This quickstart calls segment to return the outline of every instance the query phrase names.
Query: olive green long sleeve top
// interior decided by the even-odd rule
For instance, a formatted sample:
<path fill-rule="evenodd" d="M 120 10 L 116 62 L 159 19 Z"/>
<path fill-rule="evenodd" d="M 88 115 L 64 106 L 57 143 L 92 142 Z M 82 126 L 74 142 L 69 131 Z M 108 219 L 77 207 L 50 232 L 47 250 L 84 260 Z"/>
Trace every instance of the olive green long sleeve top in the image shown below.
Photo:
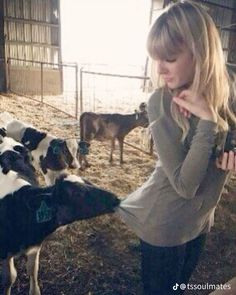
<path fill-rule="evenodd" d="M 142 186 L 132 193 L 121 202 L 118 213 L 131 229 L 143 240 L 153 245 L 160 246 L 174 246 L 183 244 L 195 238 L 201 234 L 209 231 L 214 222 L 214 211 L 222 193 L 223 187 L 229 173 L 217 168 L 212 153 L 216 138 L 216 123 L 207 120 L 203 120 L 192 115 L 189 120 L 190 128 L 185 141 L 181 142 L 182 131 L 173 119 L 170 110 L 172 97 L 170 93 L 163 88 L 154 92 L 150 98 L 148 104 L 148 113 L 151 131 L 158 154 L 159 159 L 153 172 L 149 178 Z"/>

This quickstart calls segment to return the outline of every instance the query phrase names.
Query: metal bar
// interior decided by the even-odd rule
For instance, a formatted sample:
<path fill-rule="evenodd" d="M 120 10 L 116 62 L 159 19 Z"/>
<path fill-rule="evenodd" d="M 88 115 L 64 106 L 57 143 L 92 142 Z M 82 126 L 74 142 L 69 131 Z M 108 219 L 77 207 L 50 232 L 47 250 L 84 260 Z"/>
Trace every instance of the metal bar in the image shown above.
<path fill-rule="evenodd" d="M 57 62 L 60 63 L 62 63 L 62 46 L 61 35 L 62 37 L 61 30 L 61 4 L 60 0 L 57 1 L 58 8 L 57 6 L 58 12 L 58 25 L 59 23 L 58 30 L 58 47 L 59 45 L 58 54 L 58 58 Z M 63 73 L 64 67 L 60 67 L 61 85 L 61 92 L 64 93 L 64 71 Z M 78 94 L 77 92 L 76 95 L 76 99 L 78 99 Z M 50 59 L 53 60 L 53 59 L 54 58 Z M 78 83 L 78 82 L 79 81 L 75 82 Z M 78 92 L 78 90 L 76 91 Z M 52 29 L 51 30 L 52 32 Z M 78 85 L 77 86 L 78 88 Z"/>
<path fill-rule="evenodd" d="M 233 24 L 226 25 L 219 27 L 220 29 L 229 28 L 236 26 L 236 23 L 231 23 Z"/>
<path fill-rule="evenodd" d="M 97 72 L 87 71 L 83 71 L 83 73 L 90 74 L 98 75 L 107 76 L 117 77 L 128 78 L 140 79 L 144 80 L 143 79 L 147 80 L 151 79 L 149 77 L 139 76 L 124 75 L 120 74 L 115 74 L 103 73 Z"/>
<path fill-rule="evenodd" d="M 72 67 L 76 66 L 76 63 L 68 63 L 66 64 L 62 63 L 64 64 L 60 63 L 55 63 L 43 62 L 44 63 L 42 64 L 49 65 L 64 66 L 68 67 Z M 11 60 L 26 62 L 40 64 L 43 63 L 39 61 L 30 60 L 22 59 L 12 58 L 8 58 Z"/>
<path fill-rule="evenodd" d="M 34 20 L 25 19 L 19 18 L 9 17 L 5 17 L 4 20 L 10 22 L 14 22 L 27 24 L 36 25 L 52 27 L 59 27 L 59 24 L 52 23 L 40 21 Z"/>
<path fill-rule="evenodd" d="M 9 61 L 10 60 L 6 59 L 4 60 L 5 70 L 5 89 L 7 93 L 9 90 L 9 63 L 8 65 Z"/>
<path fill-rule="evenodd" d="M 77 120 L 78 118 L 78 65 L 76 65 L 75 70 L 75 89 L 76 87 L 75 91 L 76 107 L 75 112 L 75 116 Z"/>
<path fill-rule="evenodd" d="M 58 57 L 58 62 L 60 62 L 61 64 L 62 60 L 62 54 L 61 50 L 62 46 L 60 45 L 62 45 L 61 38 L 61 19 L 60 0 L 58 0 L 58 23 L 59 21 L 58 28 L 58 35 L 59 41 L 58 39 L 59 45 L 58 43 L 59 48 Z"/>
<path fill-rule="evenodd" d="M 63 110 L 53 106 L 54 105 L 48 104 L 50 103 L 43 102 L 43 104 L 62 113 L 70 117 L 75 119 L 76 118 L 72 115 L 64 111 Z M 20 95 L 20 96 L 24 96 L 22 97 L 27 98 L 31 100 L 39 103 L 40 101 L 27 95 Z M 13 91 L 11 92 L 13 93 L 19 96 L 19 95 L 20 94 Z"/>
<path fill-rule="evenodd" d="M 151 1 L 151 4 L 149 14 L 149 23 L 148 25 L 150 26 L 152 22 L 153 16 L 154 1 Z M 147 76 L 148 70 L 149 61 L 149 57 L 147 55 L 146 57 L 144 71 L 144 76 Z M 143 92 L 145 91 L 146 87 L 146 80 L 144 80 L 143 83 Z"/>
<path fill-rule="evenodd" d="M 82 69 L 84 68 L 81 68 L 80 71 L 80 114 L 82 114 L 83 110 L 83 80 L 82 82 L 83 77 L 83 73 Z"/>
<path fill-rule="evenodd" d="M 125 144 L 131 147 L 144 153 L 150 156 L 150 152 L 147 152 L 139 148 L 138 147 L 128 143 L 124 141 L 124 145 Z"/>
<path fill-rule="evenodd" d="M 10 79 L 10 69 L 11 63 L 10 59 L 7 59 L 7 73 L 8 71 L 7 75 L 8 77 L 7 84 L 7 92 L 11 90 Z"/>
<path fill-rule="evenodd" d="M 230 66 L 236 67 L 236 62 L 235 64 L 233 63 L 227 63 L 229 62 L 225 63 Z"/>
<path fill-rule="evenodd" d="M 0 2 L 0 58 L 2 58 L 4 67 L 1 67 L 0 75 L 2 76 L 2 84 L 0 85 L 1 91 L 5 91 L 7 82 L 5 81 L 7 80 L 6 73 L 6 56 L 5 43 L 4 26 L 4 6 L 5 2 L 2 0 Z"/>
<path fill-rule="evenodd" d="M 29 42 L 20 41 L 12 40 L 11 40 L 6 40 L 7 45 L 8 44 L 23 45 L 29 45 L 43 47 L 58 49 L 59 49 L 59 46 L 54 45 L 50 45 L 46 43 Z"/>
<path fill-rule="evenodd" d="M 43 64 L 41 61 L 41 103 L 43 103 L 43 94 L 44 88 L 43 85 L 44 87 L 43 82 Z"/>
<path fill-rule="evenodd" d="M 32 47 L 33 33 L 32 24 L 30 24 L 30 44 L 31 56 L 33 59 L 33 45 Z M 29 12 L 30 20 L 32 20 L 32 1 L 29 1 Z"/>
<path fill-rule="evenodd" d="M 207 4 L 221 8 L 227 9 L 230 10 L 235 10 L 233 9 L 235 8 L 224 5 L 215 3 L 210 1 L 204 0 L 198 0 L 198 2 L 200 2 L 204 4 Z"/>
<path fill-rule="evenodd" d="M 219 27 L 220 30 L 222 31 L 226 31 L 235 33 L 236 32 L 236 28 L 226 28 L 222 27 L 224 28 Z"/>

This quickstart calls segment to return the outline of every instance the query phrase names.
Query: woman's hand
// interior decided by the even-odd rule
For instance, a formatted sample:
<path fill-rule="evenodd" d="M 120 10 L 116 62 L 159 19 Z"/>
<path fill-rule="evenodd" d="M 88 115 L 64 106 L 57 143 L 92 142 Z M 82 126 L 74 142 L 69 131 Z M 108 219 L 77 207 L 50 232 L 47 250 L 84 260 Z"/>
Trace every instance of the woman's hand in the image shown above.
<path fill-rule="evenodd" d="M 190 117 L 190 114 L 193 114 L 201 119 L 209 120 L 215 122 L 216 122 L 216 115 L 214 111 L 208 104 L 206 100 L 202 95 L 194 93 L 192 90 L 184 90 L 177 96 L 173 97 L 173 101 L 179 106 L 180 112 L 182 112 L 186 117 Z"/>
<path fill-rule="evenodd" d="M 216 164 L 217 168 L 227 171 L 232 171 L 236 172 L 236 154 L 232 151 L 228 151 L 230 152 L 224 152 L 222 156 L 216 159 Z"/>

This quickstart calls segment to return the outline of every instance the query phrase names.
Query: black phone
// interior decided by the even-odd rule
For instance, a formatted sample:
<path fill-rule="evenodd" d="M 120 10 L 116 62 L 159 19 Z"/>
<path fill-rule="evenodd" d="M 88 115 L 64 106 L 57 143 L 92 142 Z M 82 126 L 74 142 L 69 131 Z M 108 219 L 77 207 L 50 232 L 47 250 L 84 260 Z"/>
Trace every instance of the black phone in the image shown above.
<path fill-rule="evenodd" d="M 217 158 L 221 156 L 224 152 L 234 151 L 236 155 L 236 129 L 234 130 L 228 131 L 225 142 L 226 143 L 222 146 L 218 146 L 214 147 L 213 152 L 213 158 Z"/>

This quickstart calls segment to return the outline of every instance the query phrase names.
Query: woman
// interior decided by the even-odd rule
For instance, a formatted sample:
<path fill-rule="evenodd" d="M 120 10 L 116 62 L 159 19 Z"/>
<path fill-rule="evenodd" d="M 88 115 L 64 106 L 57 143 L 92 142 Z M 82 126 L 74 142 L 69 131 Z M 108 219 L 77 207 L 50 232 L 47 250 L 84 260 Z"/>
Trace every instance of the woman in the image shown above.
<path fill-rule="evenodd" d="M 119 212 L 122 217 L 141 239 L 142 265 L 142 276 L 145 295 L 156 295 L 183 294 L 192 273 L 196 266 L 206 240 L 206 236 L 214 222 L 214 212 L 217 204 L 230 171 L 236 171 L 236 157 L 233 151 L 221 153 L 219 151 L 224 145 L 227 133 L 235 126 L 236 120 L 231 107 L 232 97 L 230 82 L 226 67 L 219 35 L 215 25 L 208 13 L 199 5 L 190 1 L 182 1 L 169 6 L 153 25 L 148 36 L 148 51 L 155 65 L 156 78 L 154 82 L 162 82 L 162 87 L 157 89 L 149 99 L 148 110 L 151 131 L 159 157 L 155 170 L 143 186 L 126 198 L 121 204 Z"/>

